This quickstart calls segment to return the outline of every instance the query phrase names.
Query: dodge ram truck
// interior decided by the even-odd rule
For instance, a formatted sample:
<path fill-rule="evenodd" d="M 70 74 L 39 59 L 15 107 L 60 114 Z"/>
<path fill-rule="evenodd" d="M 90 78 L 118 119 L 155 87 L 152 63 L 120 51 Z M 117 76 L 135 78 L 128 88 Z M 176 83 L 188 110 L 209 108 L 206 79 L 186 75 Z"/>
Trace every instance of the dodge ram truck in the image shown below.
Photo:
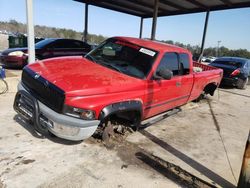
<path fill-rule="evenodd" d="M 28 65 L 23 69 L 22 76 L 14 102 L 14 108 L 21 116 L 25 120 L 31 123 L 38 132 L 49 132 L 61 138 L 71 140 L 82 140 L 87 138 L 94 134 L 100 124 L 113 117 L 118 116 L 131 121 L 131 126 L 137 126 L 142 121 L 172 109 L 183 105 L 198 98 L 203 94 L 208 94 L 212 95 L 221 82 L 223 73 L 221 69 L 205 65 L 192 61 L 192 55 L 188 50 L 178 47 L 155 41 L 126 37 L 115 37 L 107 39 L 96 48 L 84 56 L 78 56 L 54 58 L 39 61 L 36 63 Z"/>

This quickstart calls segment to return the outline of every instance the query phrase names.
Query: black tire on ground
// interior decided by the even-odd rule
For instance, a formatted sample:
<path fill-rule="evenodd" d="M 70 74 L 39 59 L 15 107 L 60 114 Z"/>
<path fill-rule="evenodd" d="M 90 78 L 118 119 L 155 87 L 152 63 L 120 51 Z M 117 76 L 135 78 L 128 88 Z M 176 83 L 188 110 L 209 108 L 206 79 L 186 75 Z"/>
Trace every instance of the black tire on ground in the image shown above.
<path fill-rule="evenodd" d="M 198 98 L 193 101 L 194 102 L 199 102 L 204 99 L 205 99 L 207 94 L 203 91 Z"/>
<path fill-rule="evenodd" d="M 248 80 L 248 76 L 245 80 L 241 79 L 238 80 L 237 87 L 239 89 L 246 89 L 247 88 Z"/>

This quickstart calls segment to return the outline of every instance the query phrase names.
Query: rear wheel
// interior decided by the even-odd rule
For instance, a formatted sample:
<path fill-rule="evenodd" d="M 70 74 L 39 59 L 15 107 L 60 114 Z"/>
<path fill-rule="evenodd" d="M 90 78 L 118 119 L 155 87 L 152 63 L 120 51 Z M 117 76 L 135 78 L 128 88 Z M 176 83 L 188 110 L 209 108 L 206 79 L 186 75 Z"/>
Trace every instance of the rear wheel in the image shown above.
<path fill-rule="evenodd" d="M 237 87 L 239 89 L 246 89 L 247 88 L 248 80 L 248 76 L 245 80 L 241 79 L 238 80 Z"/>
<path fill-rule="evenodd" d="M 205 99 L 207 95 L 204 90 L 203 92 L 202 90 L 202 92 L 198 98 L 193 101 L 194 102 L 199 102 L 204 99 Z"/>

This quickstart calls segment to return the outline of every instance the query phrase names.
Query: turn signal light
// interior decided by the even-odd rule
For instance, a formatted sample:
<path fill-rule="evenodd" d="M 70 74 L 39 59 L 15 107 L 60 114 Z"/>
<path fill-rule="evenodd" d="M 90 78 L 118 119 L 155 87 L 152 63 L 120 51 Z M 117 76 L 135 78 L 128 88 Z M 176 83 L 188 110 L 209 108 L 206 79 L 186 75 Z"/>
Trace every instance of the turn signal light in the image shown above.
<path fill-rule="evenodd" d="M 238 69 L 234 70 L 231 74 L 231 76 L 235 76 L 239 74 L 240 74 L 240 70 Z"/>

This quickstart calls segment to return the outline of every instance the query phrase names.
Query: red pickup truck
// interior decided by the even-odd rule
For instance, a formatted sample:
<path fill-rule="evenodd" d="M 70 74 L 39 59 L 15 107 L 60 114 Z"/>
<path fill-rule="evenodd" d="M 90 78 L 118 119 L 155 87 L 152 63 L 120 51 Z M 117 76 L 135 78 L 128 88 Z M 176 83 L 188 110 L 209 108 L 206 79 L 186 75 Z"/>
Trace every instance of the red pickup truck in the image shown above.
<path fill-rule="evenodd" d="M 61 138 L 72 140 L 82 140 L 91 136 L 100 124 L 113 117 L 122 117 L 130 120 L 132 126 L 138 125 L 141 121 L 162 113 L 196 99 L 202 94 L 209 94 L 213 95 L 222 78 L 222 70 L 217 68 L 193 62 L 191 53 L 187 50 L 182 48 L 154 41 L 125 37 L 113 37 L 105 41 L 89 53 L 83 57 L 80 56 L 55 58 L 45 60 L 26 66 L 23 70 L 22 79 L 18 86 L 18 91 L 15 98 L 14 105 L 14 109 L 25 119 L 32 123 L 39 132 L 48 131 Z"/>

